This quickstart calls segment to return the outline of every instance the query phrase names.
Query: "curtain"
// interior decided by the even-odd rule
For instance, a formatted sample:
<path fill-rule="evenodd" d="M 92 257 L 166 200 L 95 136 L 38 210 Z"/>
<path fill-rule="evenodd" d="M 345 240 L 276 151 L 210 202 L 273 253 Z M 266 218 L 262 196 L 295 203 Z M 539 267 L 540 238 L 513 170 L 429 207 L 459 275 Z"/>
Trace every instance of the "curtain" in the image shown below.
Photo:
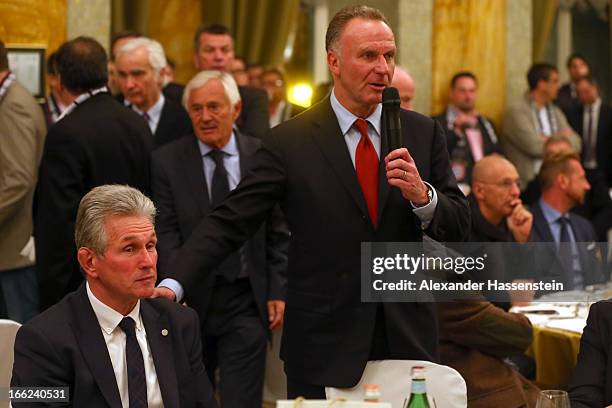
<path fill-rule="evenodd" d="M 478 79 L 478 90 L 477 109 L 483 114 L 491 118 L 499 126 L 504 107 L 506 79 L 506 0 L 435 0 L 433 13 L 432 100 L 432 114 L 438 114 L 447 107 L 450 82 L 453 75 L 459 71 L 467 70 L 473 72 Z"/>
<path fill-rule="evenodd" d="M 160 41 L 169 57 L 177 63 L 177 81 L 185 83 L 196 73 L 193 64 L 193 36 L 197 27 L 201 24 L 221 23 L 229 27 L 235 38 L 235 52 L 247 61 L 265 64 L 284 64 L 283 55 L 287 42 L 296 26 L 300 0 L 221 0 L 113 0 L 112 22 L 113 32 L 129 29 L 136 30 Z"/>
<path fill-rule="evenodd" d="M 299 0 L 226 0 L 221 2 L 217 0 L 202 0 L 202 14 L 204 24 L 219 22 L 225 24 L 234 32 L 236 53 L 246 59 L 247 62 L 254 62 L 266 65 L 278 65 L 284 62 L 283 53 L 292 30 L 296 25 L 299 8 Z"/>
<path fill-rule="evenodd" d="M 47 47 L 46 56 L 55 51 L 66 39 L 67 15 L 67 0 L 49 0 L 44 2 L 36 0 L 1 0 L 0 5 L 0 25 L 0 39 L 6 44 L 13 44 L 43 46 Z"/>
<path fill-rule="evenodd" d="M 533 61 L 537 62 L 543 59 L 551 32 L 553 27 L 558 7 L 558 0 L 533 0 L 532 19 L 533 41 L 532 53 Z"/>

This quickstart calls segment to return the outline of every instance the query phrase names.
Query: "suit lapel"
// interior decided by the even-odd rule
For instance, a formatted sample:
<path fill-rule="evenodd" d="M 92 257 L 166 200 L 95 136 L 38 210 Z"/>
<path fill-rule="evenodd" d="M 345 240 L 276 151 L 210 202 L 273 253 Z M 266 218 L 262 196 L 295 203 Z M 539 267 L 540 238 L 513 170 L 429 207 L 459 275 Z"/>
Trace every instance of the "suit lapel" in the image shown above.
<path fill-rule="evenodd" d="M 166 128 L 170 125 L 169 121 L 171 116 L 172 116 L 170 110 L 169 105 L 166 100 L 164 102 L 159 121 L 154 135 L 156 143 L 159 143 L 158 136 L 160 134 L 166 134 Z"/>
<path fill-rule="evenodd" d="M 234 133 L 236 138 L 236 142 L 239 153 L 239 162 L 241 174 L 241 179 L 245 178 L 245 172 L 247 169 L 249 164 L 249 160 L 248 158 L 252 157 L 257 147 L 248 137 L 244 137 L 238 130 L 234 129 Z"/>
<path fill-rule="evenodd" d="M 327 160 L 330 166 L 340 181 L 342 185 L 346 188 L 350 195 L 361 210 L 363 214 L 367 214 L 366 204 L 346 144 L 338 124 L 338 122 L 331 106 L 329 98 L 328 98 L 315 107 L 317 116 L 314 120 L 314 128 L 312 134 L 313 139 Z"/>
<path fill-rule="evenodd" d="M 189 189 L 200 209 L 202 215 L 207 214 L 210 210 L 210 204 L 207 185 L 204 174 L 203 159 L 201 155 L 197 139 L 193 134 L 191 142 L 187 144 L 184 153 L 184 173 Z"/>
<path fill-rule="evenodd" d="M 174 353 L 172 345 L 172 336 L 171 327 L 166 315 L 162 315 L 149 304 L 144 298 L 141 302 L 141 315 L 147 335 L 147 341 L 151 349 L 157 377 L 165 408 L 179 407 L 179 396 L 177 392 L 178 388 L 175 364 L 174 363 Z M 165 330 L 166 335 L 161 334 Z"/>
<path fill-rule="evenodd" d="M 85 284 L 82 284 L 78 291 L 77 303 L 73 304 L 75 337 L 82 354 L 83 358 L 87 364 L 102 394 L 109 406 L 121 406 L 121 401 L 114 372 L 106 344 L 103 337 L 99 323 L 87 296 Z"/>

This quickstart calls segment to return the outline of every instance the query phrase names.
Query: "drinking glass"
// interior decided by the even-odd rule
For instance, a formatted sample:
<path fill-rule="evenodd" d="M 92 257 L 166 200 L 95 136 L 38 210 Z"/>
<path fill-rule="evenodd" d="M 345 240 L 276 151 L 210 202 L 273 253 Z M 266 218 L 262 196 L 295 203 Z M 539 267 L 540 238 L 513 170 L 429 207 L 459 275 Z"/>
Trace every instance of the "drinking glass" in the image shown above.
<path fill-rule="evenodd" d="M 536 408 L 570 408 L 569 396 L 566 391 L 558 390 L 544 390 L 540 392 L 537 402 Z"/>

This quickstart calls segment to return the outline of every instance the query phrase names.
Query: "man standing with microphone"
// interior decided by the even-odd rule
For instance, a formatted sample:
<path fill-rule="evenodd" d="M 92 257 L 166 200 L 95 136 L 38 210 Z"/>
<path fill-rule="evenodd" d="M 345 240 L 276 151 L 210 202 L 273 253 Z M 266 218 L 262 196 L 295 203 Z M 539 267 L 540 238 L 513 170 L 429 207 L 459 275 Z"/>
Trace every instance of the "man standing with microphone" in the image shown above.
<path fill-rule="evenodd" d="M 325 386 L 352 387 L 358 382 L 368 360 L 391 359 L 438 360 L 438 340 L 434 304 L 400 303 L 362 303 L 360 299 L 360 259 L 362 242 L 387 241 L 421 241 L 424 233 L 439 241 L 459 241 L 464 239 L 469 227 L 469 212 L 466 200 L 458 189 L 450 168 L 443 130 L 430 119 L 417 113 L 401 110 L 402 148 L 390 151 L 387 139 L 381 132 L 382 94 L 393 76 L 396 48 L 392 30 L 381 12 L 368 6 L 350 6 L 339 11 L 330 22 L 326 36 L 327 61 L 334 80 L 334 88 L 329 97 L 302 114 L 272 129 L 255 156 L 253 169 L 223 203 L 199 223 L 174 260 L 174 282 L 163 282 L 156 295 L 174 298 L 176 292 L 192 290 L 194 283 L 206 278 L 215 266 L 253 234 L 278 201 L 286 216 L 291 230 L 285 322 L 281 352 L 287 374 L 289 397 L 325 398 Z"/>

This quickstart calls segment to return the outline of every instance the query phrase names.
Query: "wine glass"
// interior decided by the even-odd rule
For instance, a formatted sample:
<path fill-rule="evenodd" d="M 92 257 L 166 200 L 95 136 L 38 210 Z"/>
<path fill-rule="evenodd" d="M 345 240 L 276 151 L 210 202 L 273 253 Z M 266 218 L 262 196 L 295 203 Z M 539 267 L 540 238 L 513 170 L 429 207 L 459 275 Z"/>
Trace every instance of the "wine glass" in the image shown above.
<path fill-rule="evenodd" d="M 537 402 L 536 408 L 570 408 L 569 396 L 566 391 L 558 390 L 544 390 L 540 392 Z"/>

